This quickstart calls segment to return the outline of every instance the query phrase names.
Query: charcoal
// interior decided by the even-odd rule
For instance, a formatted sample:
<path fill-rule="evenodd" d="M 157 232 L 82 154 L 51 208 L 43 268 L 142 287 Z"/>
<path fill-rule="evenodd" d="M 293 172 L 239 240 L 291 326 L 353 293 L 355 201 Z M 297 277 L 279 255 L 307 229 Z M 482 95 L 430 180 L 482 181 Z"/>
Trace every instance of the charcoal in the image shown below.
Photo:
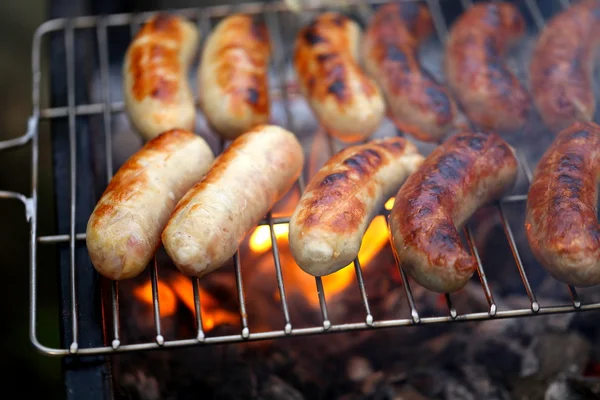
<path fill-rule="evenodd" d="M 580 378 L 564 376 L 561 376 L 549 385 L 547 391 L 546 391 L 544 400 L 591 400 L 600 399 L 600 383 L 597 379 L 592 380 L 588 380 Z"/>
<path fill-rule="evenodd" d="M 303 400 L 305 397 L 296 389 L 291 386 L 281 379 L 276 376 L 271 376 L 267 381 L 262 384 L 262 387 L 259 391 L 257 398 L 261 400 Z"/>

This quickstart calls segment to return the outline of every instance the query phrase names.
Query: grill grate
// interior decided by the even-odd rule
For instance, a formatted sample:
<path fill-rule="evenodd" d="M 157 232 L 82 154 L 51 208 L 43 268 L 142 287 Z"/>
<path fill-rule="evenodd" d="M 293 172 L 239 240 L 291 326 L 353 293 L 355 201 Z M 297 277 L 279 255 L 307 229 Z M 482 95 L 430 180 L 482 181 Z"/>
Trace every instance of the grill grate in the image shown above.
<path fill-rule="evenodd" d="M 397 262 L 406 296 L 411 312 L 408 318 L 375 321 L 372 314 L 359 260 L 355 260 L 354 267 L 359 290 L 365 312 L 364 322 L 331 324 L 322 279 L 314 278 L 322 320 L 321 325 L 303 328 L 293 328 L 287 300 L 274 225 L 289 222 L 289 217 L 274 218 L 270 212 L 260 224 L 269 225 L 276 279 L 284 321 L 280 330 L 249 332 L 240 255 L 236 253 L 233 260 L 238 294 L 241 330 L 238 334 L 221 336 L 207 336 L 203 330 L 198 278 L 192 279 L 197 331 L 195 339 L 165 340 L 161 332 L 160 305 L 158 294 L 158 268 L 156 260 L 149 269 L 152 288 L 156 338 L 154 342 L 120 344 L 119 288 L 117 282 L 112 282 L 110 293 L 110 308 L 105 311 L 105 326 L 112 322 L 113 337 L 105 337 L 106 347 L 84 347 L 78 340 L 79 325 L 85 316 L 79 314 L 77 296 L 80 289 L 76 284 L 76 245 L 84 243 L 86 233 L 76 232 L 76 163 L 77 117 L 95 115 L 104 118 L 104 155 L 106 159 L 105 177 L 109 180 L 113 174 L 111 124 L 114 114 L 124 112 L 123 102 L 111 102 L 109 90 L 109 70 L 108 31 L 116 27 L 130 26 L 132 33 L 153 13 L 141 13 L 50 20 L 39 27 L 33 39 L 33 113 L 29 120 L 26 135 L 0 143 L 0 151 L 31 143 L 32 171 L 30 196 L 0 190 L 0 198 L 20 200 L 25 206 L 26 216 L 31 228 L 30 243 L 30 337 L 34 346 L 43 353 L 54 356 L 103 354 L 151 349 L 239 342 L 335 332 L 460 321 L 484 320 L 600 309 L 600 303 L 581 303 L 575 288 L 568 286 L 573 303 L 556 306 L 541 306 L 531 285 L 505 210 L 506 204 L 526 202 L 526 194 L 507 196 L 495 205 L 530 303 L 528 308 L 499 310 L 486 276 L 470 225 L 464 229 L 468 245 L 478 261 L 478 273 L 488 306 L 488 311 L 459 314 L 453 305 L 451 295 L 445 295 L 448 311 L 447 315 L 427 317 L 420 316 L 410 286 L 404 272 Z M 38 235 L 38 121 L 67 118 L 69 135 L 70 187 L 70 234 Z M 67 244 L 69 251 L 72 338 L 69 346 L 54 348 L 46 346 L 39 341 L 37 329 L 37 306 L 42 299 L 38 299 L 38 262 L 36 255 L 38 245 Z M 291 111 L 285 70 L 284 41 L 280 14 L 287 10 L 282 2 L 241 4 L 236 6 L 219 6 L 201 9 L 185 9 L 175 11 L 196 21 L 201 32 L 209 32 L 212 19 L 223 17 L 235 11 L 253 14 L 263 14 L 272 36 L 274 48 L 273 68 L 275 72 L 277 90 L 282 99 L 288 128 L 295 133 L 296 122 Z M 64 33 L 66 53 L 67 106 L 42 108 L 40 104 L 42 40 L 52 33 Z M 81 29 L 94 29 L 98 46 L 102 99 L 102 103 L 76 104 L 74 46 L 76 36 Z M 439 0 L 426 0 L 433 16 L 438 37 L 443 44 L 448 31 Z M 537 29 L 543 28 L 544 18 L 535 0 L 524 0 Z M 531 169 L 525 156 L 519 152 L 521 168 L 527 180 L 531 181 Z M 471 5 L 471 0 L 460 0 L 464 8 Z M 305 189 L 302 177 L 297 184 L 300 190 Z M 358 6 L 359 0 L 348 0 L 351 5 Z M 568 0 L 561 0 L 561 7 L 568 7 Z M 381 0 L 370 0 L 370 4 L 386 2 Z M 334 148 L 333 140 L 329 138 L 330 146 Z M 387 216 L 388 212 L 382 210 L 382 215 Z"/>

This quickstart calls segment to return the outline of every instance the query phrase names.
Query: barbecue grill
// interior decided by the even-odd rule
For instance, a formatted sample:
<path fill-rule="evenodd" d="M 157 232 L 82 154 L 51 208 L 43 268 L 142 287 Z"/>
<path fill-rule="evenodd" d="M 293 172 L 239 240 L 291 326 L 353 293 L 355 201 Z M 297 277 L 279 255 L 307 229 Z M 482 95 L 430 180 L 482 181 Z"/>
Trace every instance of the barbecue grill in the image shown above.
<path fill-rule="evenodd" d="M 0 151 L 31 143 L 32 177 L 30 194 L 0 191 L 0 198 L 17 199 L 23 203 L 30 230 L 30 337 L 33 345 L 45 355 L 65 357 L 75 369 L 87 368 L 91 381 L 100 386 L 106 384 L 107 367 L 100 356 L 123 352 L 253 341 L 358 330 L 519 317 L 600 309 L 600 303 L 582 301 L 574 287 L 565 286 L 573 301 L 563 305 L 546 305 L 538 301 L 521 254 L 526 243 L 518 243 L 506 212 L 508 206 L 526 202 L 526 185 L 520 193 L 510 194 L 493 206 L 498 214 L 529 300 L 528 308 L 501 309 L 488 282 L 471 227 L 467 226 L 464 233 L 470 249 L 478 261 L 477 273 L 488 305 L 487 311 L 465 313 L 453 306 L 452 295 L 446 295 L 447 314 L 435 316 L 421 316 L 414 300 L 410 281 L 397 263 L 410 314 L 398 319 L 380 320 L 373 317 L 359 259 L 354 261 L 357 286 L 355 295 L 361 297 L 363 308 L 363 322 L 332 323 L 329 317 L 325 290 L 321 278 L 314 278 L 322 321 L 316 326 L 297 328 L 290 316 L 274 225 L 289 222 L 289 216 L 273 217 L 270 212 L 260 224 L 270 228 L 274 269 L 285 324 L 277 329 L 261 331 L 249 330 L 246 308 L 243 259 L 237 253 L 233 259 L 241 325 L 241 329 L 237 334 L 219 335 L 204 332 L 198 279 L 192 279 L 197 332 L 194 338 L 167 340 L 162 336 L 157 261 L 150 265 L 146 273 L 152 286 L 155 335 L 154 342 L 121 343 L 120 322 L 119 283 L 100 280 L 89 260 L 85 246 L 85 225 L 99 195 L 115 171 L 113 156 L 114 119 L 125 111 L 123 102 L 114 100 L 117 94 L 110 90 L 110 58 L 124 54 L 124 46 L 113 46 L 111 38 L 128 30 L 131 36 L 154 12 L 142 12 L 51 19 L 41 25 L 35 33 L 32 51 L 33 89 L 33 110 L 24 136 L 0 143 Z M 266 21 L 274 45 L 271 70 L 271 88 L 283 111 L 282 126 L 297 133 L 299 122 L 290 104 L 297 95 L 289 69 L 293 31 L 286 22 L 300 17 L 283 2 L 265 2 L 170 10 L 196 21 L 204 40 L 217 20 L 236 11 L 258 15 Z M 37 331 L 38 321 L 37 310 L 40 303 L 54 300 L 38 296 L 39 272 L 45 263 L 36 257 L 39 246 L 57 246 L 60 253 L 61 347 L 51 347 L 41 342 Z M 38 127 L 41 120 L 51 123 L 58 225 L 54 234 L 38 234 L 38 158 L 40 153 Z M 443 44 L 453 16 L 471 5 L 471 0 L 427 0 L 436 28 L 438 44 Z M 518 2 L 535 35 L 551 14 L 570 5 L 568 0 L 554 1 L 525 0 Z M 373 5 L 389 2 L 381 0 L 347 0 L 345 10 L 361 15 L 366 3 Z M 43 65 L 48 67 L 52 89 L 50 103 L 41 99 Z M 532 175 L 532 160 L 519 150 L 520 173 L 529 183 Z M 97 71 L 102 89 L 100 102 L 93 100 L 90 94 L 91 71 Z M 302 13 L 318 13 L 320 8 L 312 6 Z M 334 139 L 328 137 L 330 147 L 335 148 Z M 301 191 L 304 187 L 304 178 L 297 185 Z M 225 143 L 217 143 L 217 150 L 221 151 Z M 95 135 L 100 125 L 100 141 Z M 540 3 L 550 7 L 540 9 Z M 381 216 L 389 212 L 382 208 Z"/>

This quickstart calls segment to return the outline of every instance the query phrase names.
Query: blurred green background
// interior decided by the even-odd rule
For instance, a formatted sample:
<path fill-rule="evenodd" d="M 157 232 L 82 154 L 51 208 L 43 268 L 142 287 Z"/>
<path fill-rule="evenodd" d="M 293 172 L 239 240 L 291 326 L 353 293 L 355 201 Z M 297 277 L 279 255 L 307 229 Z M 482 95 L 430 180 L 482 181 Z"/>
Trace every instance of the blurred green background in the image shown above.
<path fill-rule="evenodd" d="M 45 399 L 64 398 L 59 359 L 43 356 L 35 351 L 29 341 L 29 310 L 28 227 L 22 203 L 11 200 L 1 200 L 0 219 L 2 223 L 0 246 L 4 286 L 1 291 L 2 333 L 4 337 L 1 342 L 2 378 L 7 388 L 17 385 L 20 398 L 43 395 Z M 0 1 L 0 94 L 0 140 L 16 137 L 25 133 L 27 121 L 32 109 L 31 96 L 32 85 L 31 64 L 31 50 L 33 34 L 38 25 L 47 19 L 47 3 L 43 0 Z M 29 195 L 31 186 L 30 177 L 30 146 L 0 153 L 0 190 L 13 190 Z M 40 229 L 47 232 L 52 229 L 53 215 L 51 192 L 51 173 L 47 129 L 41 129 L 40 192 L 44 197 L 40 199 Z M 57 304 L 39 304 L 39 334 L 46 345 L 58 345 L 58 313 Z M 42 277 L 52 279 L 56 266 L 56 254 L 50 249 L 45 249 L 38 255 L 50 275 Z M 57 295 L 55 285 L 48 285 L 46 295 Z"/>

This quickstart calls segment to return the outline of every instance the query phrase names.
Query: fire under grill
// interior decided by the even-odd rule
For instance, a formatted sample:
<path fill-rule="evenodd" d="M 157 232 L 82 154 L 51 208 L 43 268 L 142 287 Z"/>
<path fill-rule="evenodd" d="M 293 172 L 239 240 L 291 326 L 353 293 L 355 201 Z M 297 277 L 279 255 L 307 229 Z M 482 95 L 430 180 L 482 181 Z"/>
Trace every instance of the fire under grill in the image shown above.
<path fill-rule="evenodd" d="M 401 291 L 406 299 L 406 313 L 396 318 L 378 318 L 370 297 L 370 287 L 365 282 L 368 271 L 378 268 L 376 255 L 357 260 L 343 271 L 348 282 L 343 290 L 345 299 L 351 293 L 359 307 L 352 310 L 354 321 L 332 319 L 331 306 L 341 299 L 328 291 L 327 278 L 310 278 L 318 323 L 303 326 L 294 320 L 295 302 L 290 301 L 290 288 L 285 279 L 293 266 L 285 256 L 285 227 L 306 181 L 323 161 L 311 156 L 312 171 L 305 173 L 291 193 L 260 224 L 223 272 L 230 275 L 237 301 L 235 315 L 230 310 L 222 321 L 236 325 L 234 333 L 213 328 L 220 323 L 206 306 L 216 300 L 203 286 L 203 280 L 175 277 L 179 283 L 183 278 L 190 293 L 181 296 L 175 288 L 160 289 L 176 273 L 167 269 L 168 260 L 159 254 L 134 285 L 126 282 L 106 282 L 97 276 L 85 252 L 85 224 L 97 197 L 117 168 L 141 143 L 127 126 L 120 91 L 120 61 L 125 49 L 112 43 L 112 36 L 125 33 L 132 36 L 151 13 L 140 13 L 55 19 L 44 23 L 36 32 L 33 43 L 33 110 L 25 136 L 0 143 L 0 151 L 31 143 L 32 171 L 30 195 L 1 191 L 0 197 L 23 201 L 31 229 L 30 244 L 30 335 L 33 345 L 43 353 L 54 356 L 107 354 L 142 350 L 252 341 L 328 333 L 466 321 L 478 321 L 600 309 L 594 289 L 577 291 L 571 286 L 559 286 L 571 302 L 554 303 L 538 300 L 530 272 L 542 270 L 532 263 L 527 245 L 520 233 L 528 184 L 531 179 L 532 167 L 545 148 L 538 139 L 551 136 L 532 122 L 522 134 L 507 138 L 519 150 L 520 178 L 512 194 L 482 210 L 487 217 L 497 220 L 503 231 L 504 248 L 511 252 L 514 260 L 512 266 L 521 278 L 519 290 L 527 294 L 528 304 L 521 306 L 506 306 L 486 275 L 487 269 L 478 241 L 480 229 L 469 223 L 463 232 L 466 243 L 477 259 L 480 288 L 486 304 L 483 309 L 474 310 L 455 300 L 455 294 L 440 296 L 439 314 L 423 313 L 415 299 L 415 287 L 396 261 L 389 290 Z M 318 127 L 296 87 L 290 65 L 292 42 L 299 27 L 322 10 L 313 7 L 300 13 L 291 12 L 281 1 L 172 11 L 196 21 L 204 40 L 217 20 L 234 12 L 260 15 L 267 23 L 273 44 L 270 87 L 273 93 L 273 121 L 296 133 L 308 149 L 319 149 L 324 160 L 341 146 Z M 60 162 L 67 174 L 54 190 L 63 191 L 66 202 L 56 205 L 69 218 L 56 232 L 45 234 L 38 233 L 38 160 L 40 152 L 38 125 L 50 123 L 54 131 L 64 132 L 52 145 L 62 144 L 64 151 L 55 155 L 55 163 Z M 38 308 L 42 303 L 55 300 L 38 295 L 44 261 L 36 256 L 40 246 L 57 246 L 61 255 L 61 287 L 63 311 L 62 347 L 45 346 L 38 335 Z M 248 285 L 248 276 L 255 274 L 256 258 L 244 256 L 253 251 L 251 240 L 258 240 L 259 234 L 263 235 L 261 258 L 272 258 L 268 271 L 275 284 L 272 292 L 283 322 L 279 326 L 254 328 L 247 300 L 254 288 Z M 467 8 L 472 1 L 428 0 L 438 35 L 422 49 L 424 64 L 439 78 L 442 47 L 452 18 L 446 10 L 451 2 Z M 122 336 L 124 300 L 148 302 L 153 312 L 153 339 L 128 341 Z M 174 298 L 186 302 L 194 317 L 195 331 L 185 338 L 165 336 L 162 321 Z M 541 0 L 525 0 L 519 3 L 530 26 L 530 35 L 533 39 L 550 15 L 538 7 Z M 46 107 L 40 96 L 43 86 L 42 73 L 46 66 L 55 83 L 64 83 L 64 89 Z M 368 4 L 385 3 L 379 0 L 363 1 L 348 0 L 343 10 L 361 22 Z M 510 61 L 522 79 L 530 46 L 527 39 Z M 218 154 L 225 145 L 209 132 L 200 115 L 197 132 L 205 137 Z M 94 182 L 81 177 L 88 173 L 79 166 L 92 163 Z M 398 134 L 388 123 L 376 135 Z M 570 5 L 568 0 L 555 1 L 554 12 Z M 377 236 L 380 245 L 375 251 L 387 246 L 387 234 Z M 385 207 L 377 218 L 387 218 L 389 207 Z M 432 148 L 428 145 L 417 144 L 425 154 Z M 95 63 L 82 56 L 82 52 L 94 55 Z M 87 68 L 95 72 L 86 76 Z M 138 289 L 139 296 L 131 296 Z"/>

